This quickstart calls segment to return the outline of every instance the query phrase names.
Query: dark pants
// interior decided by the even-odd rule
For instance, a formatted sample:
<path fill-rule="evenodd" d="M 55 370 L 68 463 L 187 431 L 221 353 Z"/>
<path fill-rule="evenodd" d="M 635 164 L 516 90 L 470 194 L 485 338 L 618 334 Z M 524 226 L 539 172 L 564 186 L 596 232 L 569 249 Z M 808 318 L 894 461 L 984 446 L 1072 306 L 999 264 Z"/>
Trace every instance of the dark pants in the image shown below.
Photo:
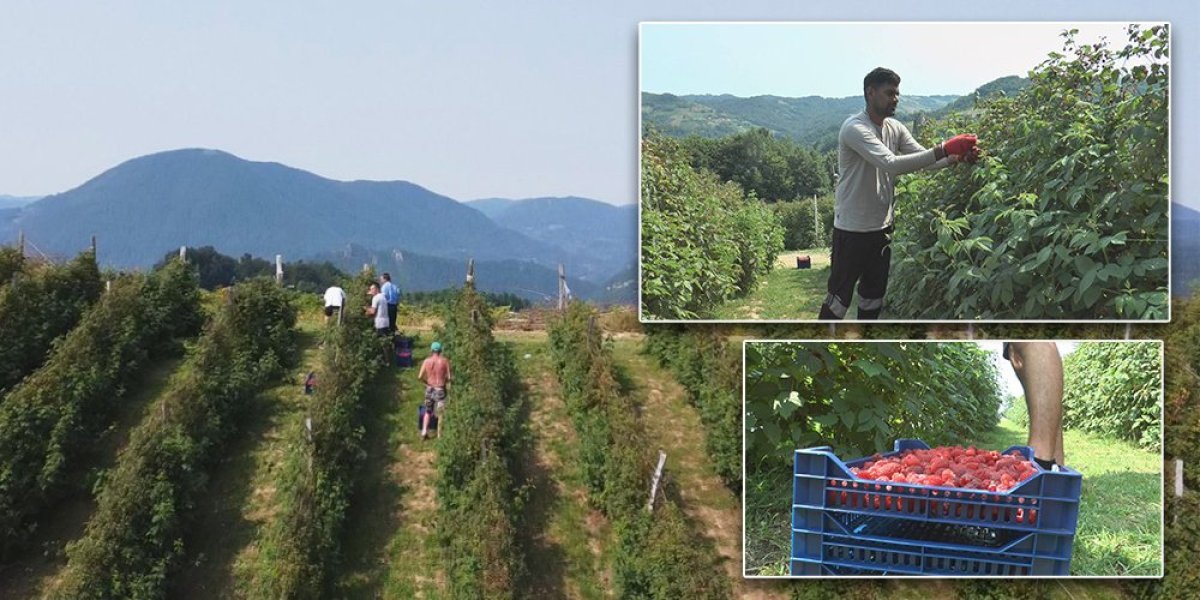
<path fill-rule="evenodd" d="M 863 320 L 878 319 L 883 307 L 883 299 L 886 291 L 890 266 L 891 251 L 890 246 L 892 227 L 874 232 L 849 232 L 835 228 L 833 232 L 831 255 L 831 270 L 827 288 L 827 296 L 821 308 L 819 319 L 838 320 L 845 318 L 857 285 L 859 298 L 857 318 Z"/>
<path fill-rule="evenodd" d="M 389 319 L 389 329 L 391 333 L 395 333 L 397 331 L 397 327 L 396 323 L 397 319 L 398 305 L 396 304 L 388 304 L 387 308 Z"/>

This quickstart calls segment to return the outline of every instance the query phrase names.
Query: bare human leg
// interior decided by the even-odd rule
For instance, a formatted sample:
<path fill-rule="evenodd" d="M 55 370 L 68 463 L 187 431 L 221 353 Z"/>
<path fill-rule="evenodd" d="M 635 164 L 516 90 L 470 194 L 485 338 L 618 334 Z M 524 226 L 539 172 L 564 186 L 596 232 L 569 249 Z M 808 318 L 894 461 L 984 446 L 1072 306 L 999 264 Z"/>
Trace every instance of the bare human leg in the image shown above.
<path fill-rule="evenodd" d="M 1061 357 L 1054 342 L 1011 342 L 1009 358 L 1024 390 L 1029 414 L 1029 445 L 1033 448 L 1035 457 L 1044 461 L 1053 461 L 1060 465 L 1066 464 L 1062 438 L 1062 416 L 1063 370 Z"/>

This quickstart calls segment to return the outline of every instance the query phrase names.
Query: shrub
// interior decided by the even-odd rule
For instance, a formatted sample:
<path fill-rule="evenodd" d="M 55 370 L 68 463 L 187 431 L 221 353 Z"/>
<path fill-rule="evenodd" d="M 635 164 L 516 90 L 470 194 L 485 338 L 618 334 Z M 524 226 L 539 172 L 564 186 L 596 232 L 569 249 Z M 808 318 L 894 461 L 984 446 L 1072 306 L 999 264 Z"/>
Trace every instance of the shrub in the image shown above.
<path fill-rule="evenodd" d="M 46 358 L 53 341 L 73 328 L 85 310 L 99 297 L 102 286 L 94 254 L 89 250 L 64 265 L 24 263 L 23 269 L 6 285 L 0 286 L 0 362 L 0 393 L 14 385 L 41 365 Z"/>
<path fill-rule="evenodd" d="M 68 563 L 50 596 L 73 598 L 162 598 L 168 578 L 179 566 L 185 552 L 185 537 L 196 503 L 207 487 L 207 469 L 224 443 L 236 430 L 240 412 L 263 387 L 282 373 L 294 347 L 295 313 L 285 292 L 266 280 L 253 280 L 228 289 L 225 301 L 169 385 L 158 406 L 132 431 L 128 445 L 100 483 L 96 509 L 82 538 L 67 545 Z"/>
<path fill-rule="evenodd" d="M 77 326 L 57 343 L 45 364 L 16 387 L 0 407 L 0 474 L 0 539 L 5 540 L 0 552 L 26 538 L 31 526 L 30 519 L 68 485 L 67 476 L 79 457 L 93 446 L 96 437 L 111 421 L 129 383 L 151 362 L 150 358 L 170 345 L 175 337 L 195 334 L 199 325 L 198 295 L 195 274 L 185 265 L 177 261 L 149 277 L 134 275 L 122 277 L 85 313 Z"/>
<path fill-rule="evenodd" d="M 1162 369 L 1159 344 L 1148 342 L 1092 342 L 1081 345 L 1064 359 L 1063 425 L 1065 429 L 1080 429 L 1127 440 L 1149 450 L 1157 451 L 1161 448 L 1162 404 L 1160 389 L 1162 382 Z"/>
<path fill-rule="evenodd" d="M 711 172 L 694 170 L 689 166 L 686 154 L 674 140 L 652 137 L 643 141 L 642 204 L 642 288 L 643 310 L 647 318 L 664 319 L 697 318 L 727 299 L 750 292 L 758 278 L 770 270 L 776 256 L 783 248 L 783 229 L 774 213 L 757 200 L 745 198 L 737 184 L 720 182 Z"/>
<path fill-rule="evenodd" d="M 1168 74 L 1166 25 L 1143 30 L 1131 25 L 1128 44 L 1113 51 L 1105 43 L 1078 45 L 1068 31 L 1063 54 L 1055 53 L 1030 73 L 1032 84 L 1016 96 L 986 101 L 977 115 L 952 117 L 926 129 L 927 141 L 950 132 L 977 132 L 987 155 L 980 164 L 911 174 L 896 189 L 897 230 L 893 244 L 893 287 L 905 293 L 891 295 L 890 307 L 898 317 L 951 319 L 1162 319 L 1167 311 L 1168 196 L 1167 159 Z"/>

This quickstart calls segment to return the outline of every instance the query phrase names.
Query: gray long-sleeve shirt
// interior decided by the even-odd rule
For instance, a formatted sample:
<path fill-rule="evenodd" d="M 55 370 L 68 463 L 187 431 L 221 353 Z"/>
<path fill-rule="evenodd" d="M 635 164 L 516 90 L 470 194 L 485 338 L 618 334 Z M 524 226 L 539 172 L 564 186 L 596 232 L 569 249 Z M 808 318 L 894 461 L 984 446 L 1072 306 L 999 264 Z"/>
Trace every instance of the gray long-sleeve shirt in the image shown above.
<path fill-rule="evenodd" d="M 936 162 L 933 149 L 926 149 L 917 142 L 906 127 L 897 119 L 885 118 L 882 127 L 876 125 L 864 111 L 846 119 L 839 132 L 838 170 L 839 176 L 836 192 L 834 227 L 853 232 L 867 232 L 883 230 L 892 225 L 894 188 L 897 176 L 928 167 L 949 165 L 946 159 Z"/>

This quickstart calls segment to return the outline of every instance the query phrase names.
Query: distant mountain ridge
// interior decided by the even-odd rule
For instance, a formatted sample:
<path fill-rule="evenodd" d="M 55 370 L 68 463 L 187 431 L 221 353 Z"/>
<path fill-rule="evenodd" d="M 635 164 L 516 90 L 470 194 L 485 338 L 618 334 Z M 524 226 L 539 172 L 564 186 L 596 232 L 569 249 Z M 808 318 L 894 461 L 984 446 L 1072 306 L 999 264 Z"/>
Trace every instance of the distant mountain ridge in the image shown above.
<path fill-rule="evenodd" d="M 862 95 L 833 98 L 816 96 L 800 97 L 763 96 L 743 97 L 728 95 L 678 95 L 642 92 L 642 126 L 650 126 L 671 137 L 721 137 L 758 127 L 763 127 L 780 136 L 825 150 L 835 147 L 837 130 L 847 117 L 863 110 L 864 102 Z M 975 96 L 975 92 L 964 96 L 954 95 L 902 96 L 895 117 L 909 123 L 920 113 L 942 115 L 947 106 L 972 107 Z M 1018 77 L 1003 77 L 981 85 L 977 90 L 983 96 L 998 90 L 1010 91 L 1028 80 Z"/>
<path fill-rule="evenodd" d="M 534 271 L 555 290 L 557 264 L 564 263 L 572 277 L 581 278 L 572 288 L 599 293 L 604 282 L 637 260 L 633 258 L 620 265 L 609 256 L 566 249 L 500 224 L 466 204 L 405 181 L 336 181 L 278 163 L 249 161 L 219 150 L 183 149 L 144 156 L 121 163 L 72 190 L 48 196 L 21 208 L 0 210 L 0 242 L 12 242 L 20 231 L 46 255 L 71 256 L 86 246 L 93 233 L 99 238 L 100 263 L 118 268 L 149 267 L 171 248 L 211 245 L 224 254 L 235 256 L 247 253 L 268 259 L 279 253 L 291 260 L 337 255 L 350 245 L 378 255 L 407 254 L 413 258 L 407 265 L 416 276 L 410 289 L 436 289 L 453 264 L 457 283 L 466 259 L 504 266 L 506 277 Z M 596 231 L 591 237 L 600 245 L 615 233 Z M 590 236 L 588 228 L 565 222 L 578 235 Z M 636 224 L 630 219 L 628 235 L 636 239 Z M 595 202 L 617 213 L 619 208 Z M 521 230 L 520 220 L 510 222 Z"/>
<path fill-rule="evenodd" d="M 42 196 L 17 196 L 2 194 L 0 194 L 0 210 L 23 207 L 35 201 L 39 200 Z"/>
<path fill-rule="evenodd" d="M 602 281 L 627 266 L 637 262 L 637 204 L 629 204 L 617 206 L 586 198 L 569 196 L 565 197 L 542 197 L 517 200 L 494 198 L 471 201 L 466 203 L 487 215 L 497 224 L 536 240 L 556 246 L 576 255 L 588 255 L 592 260 L 588 263 L 576 263 L 574 275 L 593 281 Z"/>

